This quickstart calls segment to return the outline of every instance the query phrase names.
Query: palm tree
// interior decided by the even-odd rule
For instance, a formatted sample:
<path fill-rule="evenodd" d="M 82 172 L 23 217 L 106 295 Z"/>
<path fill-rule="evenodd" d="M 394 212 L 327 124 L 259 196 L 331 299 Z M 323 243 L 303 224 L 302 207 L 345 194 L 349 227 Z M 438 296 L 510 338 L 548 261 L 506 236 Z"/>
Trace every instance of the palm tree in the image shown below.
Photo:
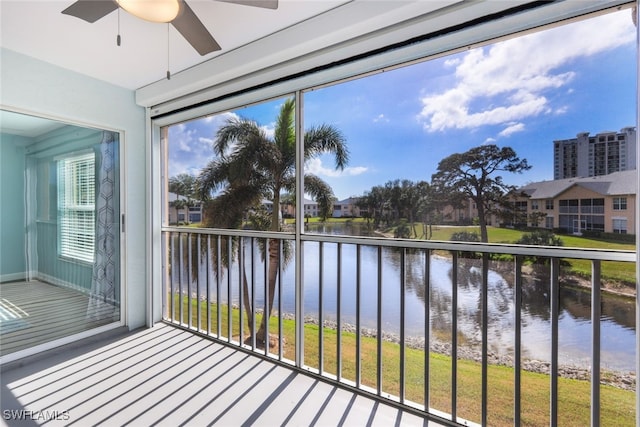
<path fill-rule="evenodd" d="M 262 221 L 262 229 L 267 228 L 271 231 L 280 231 L 282 226 L 280 219 L 280 202 L 282 193 L 295 194 L 296 143 L 294 122 L 295 104 L 294 99 L 287 99 L 281 107 L 276 121 L 274 134 L 272 138 L 254 121 L 244 118 L 230 118 L 217 132 L 213 147 L 217 158 L 209 163 L 202 171 L 198 180 L 200 190 L 204 196 L 218 190 L 222 190 L 209 206 L 217 213 L 207 215 L 208 221 L 207 226 L 236 228 L 242 225 L 242 219 L 250 212 L 254 223 L 263 199 L 273 200 L 273 207 L 266 221 Z M 307 130 L 304 135 L 304 161 L 325 153 L 334 155 L 336 169 L 342 169 L 346 166 L 349 156 L 344 137 L 339 130 L 329 125 L 321 125 Z M 280 241 L 270 238 L 268 248 L 260 247 L 263 261 L 268 255 L 269 269 L 268 286 L 269 299 L 267 308 L 256 336 L 257 341 L 263 343 L 267 341 L 265 335 L 266 325 L 273 306 L 276 281 L 279 270 L 280 256 Z M 320 178 L 311 174 L 304 174 L 304 191 L 318 202 L 320 210 L 328 212 L 334 199 L 332 188 Z M 245 308 L 250 325 L 253 325 L 249 298 L 245 298 Z M 246 277 L 244 283 L 244 295 L 248 294 Z M 284 263 L 288 261 L 286 254 L 291 252 L 285 250 Z"/>
<path fill-rule="evenodd" d="M 185 223 L 190 224 L 190 215 L 189 208 L 195 206 L 195 204 L 192 198 L 196 197 L 196 177 L 187 173 L 181 173 L 168 179 L 168 191 L 176 194 L 177 199 L 171 203 L 176 210 L 178 215 L 180 209 L 185 209 Z"/>
<path fill-rule="evenodd" d="M 177 198 L 177 199 L 169 203 L 169 205 L 176 209 L 176 224 L 180 224 L 179 216 L 180 210 L 184 209 L 187 205 L 185 199 L 183 199 Z M 188 211 L 185 216 L 185 224 L 188 220 Z"/>

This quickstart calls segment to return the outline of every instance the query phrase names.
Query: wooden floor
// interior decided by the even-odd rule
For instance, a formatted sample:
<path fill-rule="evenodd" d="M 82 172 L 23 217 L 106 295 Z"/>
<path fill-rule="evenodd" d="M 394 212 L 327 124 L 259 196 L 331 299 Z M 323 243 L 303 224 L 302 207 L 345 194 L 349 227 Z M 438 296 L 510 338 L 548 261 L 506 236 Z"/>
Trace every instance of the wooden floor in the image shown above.
<path fill-rule="evenodd" d="M 0 284 L 0 355 L 4 355 L 103 325 L 108 322 L 91 322 L 86 319 L 88 300 L 88 295 L 72 289 L 52 285 L 37 281 L 28 282 L 13 282 Z"/>
<path fill-rule="evenodd" d="M 39 425 L 45 417 L 59 419 L 48 422 L 46 426 L 65 425 L 141 426 L 162 425 L 174 427 L 183 425 L 258 426 L 390 426 L 433 425 L 422 418 L 369 398 L 349 392 L 288 368 L 195 335 L 166 324 L 159 324 L 152 328 L 128 333 L 117 330 L 2 366 L 1 387 L 2 422 L 8 425 Z M 37 424 L 7 420 L 7 413 L 15 416 L 41 417 Z"/>

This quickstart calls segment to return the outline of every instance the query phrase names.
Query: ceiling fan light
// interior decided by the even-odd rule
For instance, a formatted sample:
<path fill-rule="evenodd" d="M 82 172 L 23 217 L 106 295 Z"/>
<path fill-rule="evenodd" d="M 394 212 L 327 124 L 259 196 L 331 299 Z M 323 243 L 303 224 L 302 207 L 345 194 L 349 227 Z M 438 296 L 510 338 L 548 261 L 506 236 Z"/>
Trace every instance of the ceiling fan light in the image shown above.
<path fill-rule="evenodd" d="M 170 22 L 177 17 L 180 10 L 180 5 L 178 0 L 118 0 L 119 6 L 129 13 L 141 19 L 146 20 L 151 22 L 162 23 Z"/>

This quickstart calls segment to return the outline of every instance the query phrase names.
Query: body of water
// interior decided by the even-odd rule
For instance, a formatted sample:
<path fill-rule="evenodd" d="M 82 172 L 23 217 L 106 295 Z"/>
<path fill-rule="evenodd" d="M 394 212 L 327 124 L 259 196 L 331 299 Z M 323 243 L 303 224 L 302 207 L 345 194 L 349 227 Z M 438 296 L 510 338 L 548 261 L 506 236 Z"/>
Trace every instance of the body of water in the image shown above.
<path fill-rule="evenodd" d="M 384 332 L 399 334 L 401 298 L 404 298 L 405 310 L 404 323 L 406 336 L 424 337 L 425 312 L 429 312 L 431 335 L 450 340 L 454 291 L 457 298 L 457 327 L 459 345 L 479 346 L 481 338 L 481 261 L 459 258 L 457 287 L 452 286 L 452 261 L 446 256 L 432 255 L 429 261 L 429 281 L 425 280 L 425 254 L 418 252 L 407 252 L 405 259 L 405 291 L 401 292 L 401 256 L 399 250 L 384 247 L 379 258 L 377 247 L 361 246 L 359 264 L 355 245 L 341 245 L 341 272 L 338 278 L 338 244 L 328 243 L 304 242 L 304 315 L 319 318 L 320 294 L 322 294 L 324 320 L 336 320 L 339 281 L 342 322 L 356 324 L 356 282 L 360 278 L 361 327 L 376 329 L 379 303 Z M 602 294 L 601 359 L 603 368 L 619 371 L 635 371 L 635 305 L 633 299 Z M 548 269 L 543 266 L 537 271 L 523 278 L 521 319 L 523 358 L 546 361 L 550 359 L 551 337 Z M 560 295 L 559 344 L 560 363 L 588 368 L 591 352 L 591 327 L 590 310 L 591 296 L 588 290 L 562 287 Z M 513 354 L 515 317 L 513 263 L 505 261 L 491 263 L 488 290 L 488 338 L 490 350 L 501 355 Z M 282 277 L 282 310 L 291 313 L 295 312 L 294 266 L 292 261 L 284 270 Z M 246 270 L 248 278 L 256 283 L 257 307 L 264 307 L 264 267 L 256 244 L 253 249 L 255 268 Z M 238 304 L 239 268 L 236 263 L 231 270 L 233 303 Z M 201 295 L 206 295 L 206 281 L 201 279 L 198 284 L 192 284 L 191 293 L 199 286 Z M 219 299 L 224 303 L 228 302 L 226 278 Z M 338 234 L 345 231 L 332 226 L 318 232 Z M 243 251 L 247 261 L 252 257 L 251 249 L 248 244 Z M 215 300 L 215 290 L 211 279 L 210 299 Z M 199 276 L 206 277 L 202 270 Z M 425 301 L 429 301 L 428 311 Z"/>

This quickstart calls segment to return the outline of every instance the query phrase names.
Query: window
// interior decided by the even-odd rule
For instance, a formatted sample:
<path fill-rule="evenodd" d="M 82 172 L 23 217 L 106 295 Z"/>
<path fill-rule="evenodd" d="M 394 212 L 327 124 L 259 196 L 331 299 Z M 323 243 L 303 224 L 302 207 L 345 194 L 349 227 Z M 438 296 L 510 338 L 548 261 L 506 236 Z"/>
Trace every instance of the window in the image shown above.
<path fill-rule="evenodd" d="M 95 154 L 91 152 L 60 159 L 57 166 L 59 226 L 58 230 L 58 250 L 61 257 L 92 263 L 94 259 L 95 220 Z"/>
<path fill-rule="evenodd" d="M 554 208 L 554 203 L 553 199 L 547 199 L 545 202 L 545 209 L 548 210 L 553 210 Z"/>
<path fill-rule="evenodd" d="M 527 202 L 525 201 L 516 201 L 515 204 L 515 209 L 518 211 L 522 211 L 526 212 L 527 208 Z"/>
<path fill-rule="evenodd" d="M 537 210 L 539 209 L 538 202 L 537 200 L 532 200 L 531 203 L 531 209 L 533 210 Z"/>
<path fill-rule="evenodd" d="M 545 228 L 550 229 L 551 229 L 555 226 L 554 225 L 553 217 L 551 217 L 547 216 L 545 219 Z"/>
<path fill-rule="evenodd" d="M 627 219 L 621 218 L 618 219 L 614 218 L 613 221 L 613 233 L 622 234 L 626 234 L 627 232 Z"/>
<path fill-rule="evenodd" d="M 613 200 L 613 210 L 626 210 L 627 208 L 627 198 L 625 197 L 614 197 Z"/>

